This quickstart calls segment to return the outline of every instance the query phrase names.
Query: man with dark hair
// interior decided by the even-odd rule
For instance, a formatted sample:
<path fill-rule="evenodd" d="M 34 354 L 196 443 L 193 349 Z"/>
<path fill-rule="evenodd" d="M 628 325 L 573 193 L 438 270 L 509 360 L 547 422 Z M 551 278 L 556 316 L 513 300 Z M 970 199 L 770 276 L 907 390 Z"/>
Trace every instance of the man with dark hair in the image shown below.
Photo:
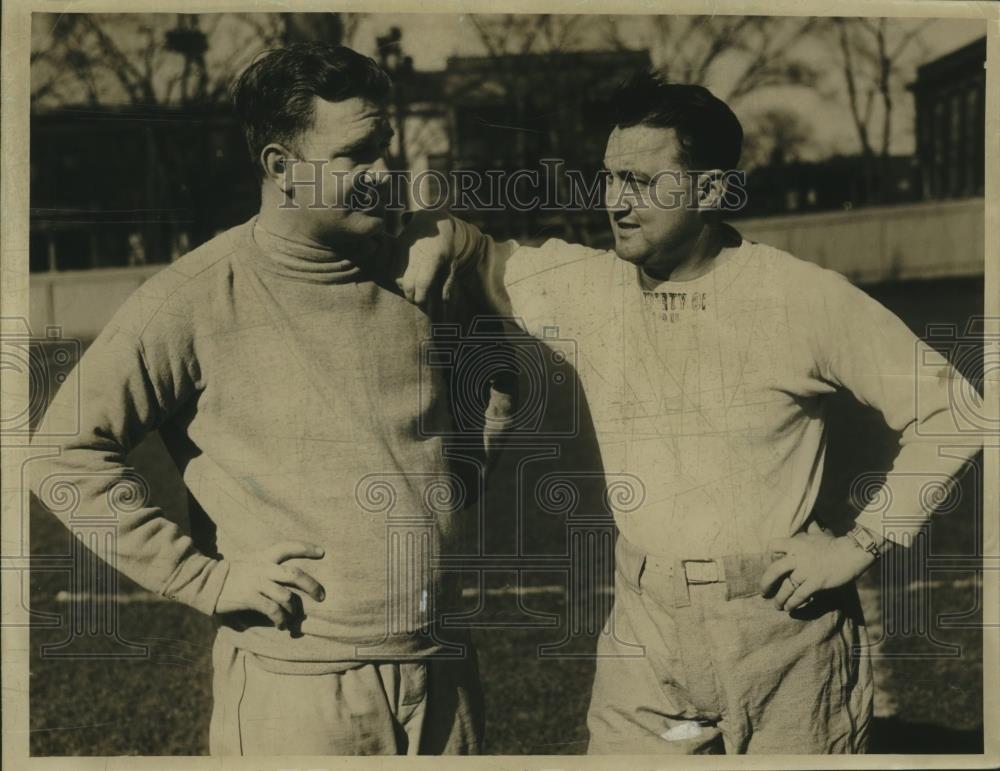
<path fill-rule="evenodd" d="M 235 86 L 234 98 L 261 181 L 260 214 L 208 242 L 155 275 L 126 301 L 80 362 L 80 434 L 64 442 L 33 486 L 41 501 L 56 511 L 53 479 L 76 485 L 82 515 L 116 517 L 115 566 L 142 586 L 216 617 L 211 754 L 296 755 L 476 753 L 482 744 L 483 714 L 475 653 L 465 638 L 446 640 L 438 622 L 454 593 L 433 565 L 435 555 L 454 553 L 463 541 L 463 490 L 478 490 L 478 456 L 454 457 L 442 439 L 454 429 L 446 372 L 423 361 L 419 352 L 433 322 L 463 319 L 460 299 L 425 311 L 406 301 L 397 287 L 398 250 L 416 241 L 420 225 L 397 241 L 387 234 L 385 206 L 356 204 L 358 189 L 377 190 L 392 132 L 385 113 L 390 80 L 374 61 L 344 47 L 303 43 L 268 53 L 251 64 Z M 113 507 L 114 491 L 134 483 L 125 456 L 147 433 L 159 430 L 191 493 L 191 535 L 141 495 L 128 511 Z M 48 412 L 55 415 L 71 404 L 61 392 Z"/>
<path fill-rule="evenodd" d="M 678 147 L 678 159 L 687 170 L 737 169 L 742 148 L 743 132 L 740 122 L 729 107 L 703 86 L 671 83 L 646 71 L 635 74 L 613 93 L 608 111 L 612 126 L 627 128 L 642 124 L 654 127 L 674 129 Z"/>
<path fill-rule="evenodd" d="M 417 303 L 425 299 L 430 275 L 449 270 L 453 284 L 485 294 L 494 310 L 518 318 L 530 333 L 576 341 L 580 375 L 608 473 L 637 476 L 643 489 L 614 515 L 617 523 L 615 606 L 600 641 L 588 722 L 591 753 L 851 753 L 865 751 L 874 691 L 865 631 L 854 582 L 891 542 L 906 543 L 932 513 L 922 485 L 928 478 L 952 480 L 977 449 L 972 441 L 943 457 L 929 437 L 958 432 L 947 394 L 958 374 L 890 312 L 837 274 L 768 246 L 747 241 L 720 219 L 741 192 L 733 187 L 743 132 L 731 109 L 700 86 L 670 84 L 651 74 L 639 74 L 618 92 L 604 162 L 607 169 L 606 204 L 616 247 L 608 252 L 551 239 L 536 248 L 496 241 L 452 217 L 433 248 L 412 256 L 403 291 Z M 840 388 L 881 412 L 889 426 L 900 432 L 901 449 L 886 482 L 894 505 L 886 521 L 877 499 L 844 527 L 813 510 L 823 470 L 827 397 Z M 928 381 L 918 377 L 914 363 L 936 358 L 938 370 Z"/>

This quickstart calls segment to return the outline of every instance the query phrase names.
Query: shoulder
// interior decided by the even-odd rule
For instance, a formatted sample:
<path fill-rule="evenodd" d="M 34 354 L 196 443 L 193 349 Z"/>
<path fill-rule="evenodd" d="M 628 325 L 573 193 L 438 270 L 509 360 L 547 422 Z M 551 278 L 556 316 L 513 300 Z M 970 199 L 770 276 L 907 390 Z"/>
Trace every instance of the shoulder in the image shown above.
<path fill-rule="evenodd" d="M 218 279 L 227 280 L 232 271 L 232 257 L 239 251 L 240 243 L 245 237 L 249 223 L 244 223 L 221 233 L 175 261 L 145 281 L 122 306 L 111 322 L 119 332 L 127 332 L 139 339 L 170 329 L 181 329 L 192 324 L 196 310 L 208 306 L 218 290 Z"/>
<path fill-rule="evenodd" d="M 774 293 L 792 302 L 814 303 L 820 298 L 856 292 L 860 292 L 842 274 L 796 256 L 786 251 L 764 243 L 744 241 L 739 259 L 743 261 L 743 271 L 746 276 L 752 276 L 759 285 L 770 287 Z"/>
<path fill-rule="evenodd" d="M 536 246 L 520 246 L 513 254 L 509 263 L 506 282 L 508 287 L 521 283 L 554 282 L 562 283 L 568 280 L 572 283 L 585 282 L 595 274 L 614 267 L 617 259 L 613 251 L 597 249 L 583 245 L 570 243 L 561 239 L 551 238 Z"/>
<path fill-rule="evenodd" d="M 505 284 L 513 312 L 533 334 L 543 327 L 555 325 L 565 330 L 576 330 L 583 323 L 608 308 L 608 293 L 620 274 L 622 262 L 613 251 L 600 250 L 555 239 L 550 239 L 536 247 L 523 247 L 515 251 L 508 264 Z"/>
<path fill-rule="evenodd" d="M 892 346 L 910 346 L 916 338 L 903 321 L 874 297 L 841 274 L 767 245 L 753 244 L 757 262 L 783 300 L 790 324 L 812 342 L 817 352 L 841 351 L 841 357 L 853 355 L 858 349 L 875 347 L 885 350 Z"/>
<path fill-rule="evenodd" d="M 165 301 L 175 296 L 184 296 L 197 293 L 206 288 L 205 278 L 217 272 L 228 272 L 231 268 L 231 258 L 239 251 L 240 245 L 247 235 L 249 223 L 244 223 L 221 233 L 175 261 L 153 276 L 142 285 L 139 291 L 150 299 L 160 299 Z"/>

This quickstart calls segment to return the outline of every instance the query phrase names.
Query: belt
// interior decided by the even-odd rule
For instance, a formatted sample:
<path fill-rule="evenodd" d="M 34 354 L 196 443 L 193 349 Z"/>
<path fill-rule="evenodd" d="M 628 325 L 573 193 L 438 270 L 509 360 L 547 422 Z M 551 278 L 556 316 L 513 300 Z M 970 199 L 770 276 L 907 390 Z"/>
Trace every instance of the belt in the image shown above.
<path fill-rule="evenodd" d="M 718 583 L 725 583 L 726 600 L 753 596 L 759 593 L 759 581 L 770 563 L 780 555 L 769 553 L 756 553 L 727 555 L 716 558 L 701 558 L 689 559 L 649 554 L 619 535 L 616 547 L 616 561 L 620 575 L 633 590 L 642 593 L 645 584 L 654 581 L 659 588 L 665 588 L 664 583 L 673 587 L 673 604 L 678 607 L 690 604 L 688 586 Z"/>

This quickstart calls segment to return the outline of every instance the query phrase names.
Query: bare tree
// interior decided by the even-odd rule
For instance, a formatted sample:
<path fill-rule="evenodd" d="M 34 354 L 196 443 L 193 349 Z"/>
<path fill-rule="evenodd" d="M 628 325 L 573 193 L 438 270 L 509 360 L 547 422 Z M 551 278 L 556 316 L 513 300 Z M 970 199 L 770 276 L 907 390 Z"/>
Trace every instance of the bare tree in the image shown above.
<path fill-rule="evenodd" d="M 815 18 L 740 16 L 686 16 L 659 15 L 643 18 L 640 25 L 631 17 L 606 16 L 605 41 L 616 48 L 649 48 L 654 66 L 669 80 L 703 85 L 711 85 L 724 67 L 735 76 L 716 94 L 729 103 L 735 103 L 764 88 L 788 85 L 812 87 L 818 77 L 817 71 L 803 56 L 800 45 L 806 41 L 817 23 Z M 623 32 L 623 25 L 629 25 L 628 33 Z"/>
<path fill-rule="evenodd" d="M 479 68 L 476 75 L 465 73 L 458 102 L 469 104 L 474 111 L 481 102 L 477 93 L 485 95 L 483 105 L 501 106 L 506 113 L 500 121 L 484 119 L 486 128 L 494 132 L 508 132 L 509 140 L 503 144 L 505 161 L 520 169 L 533 167 L 537 161 L 538 139 L 544 137 L 546 156 L 565 159 L 579 148 L 581 135 L 587 133 L 578 124 L 581 99 L 588 98 L 587 87 L 580 81 L 581 73 L 567 67 L 565 60 L 548 59 L 552 55 L 609 47 L 602 41 L 603 17 L 585 15 L 523 14 L 496 14 L 470 17 L 489 66 Z M 566 212 L 556 216 L 568 238 L 581 238 L 580 218 Z M 506 206 L 504 215 L 507 229 L 525 228 L 527 222 Z M 568 197 L 568 181 L 563 173 L 555 173 L 552 181 L 560 197 Z"/>
<path fill-rule="evenodd" d="M 849 110 L 866 168 L 868 193 L 877 198 L 879 194 L 879 179 L 887 172 L 892 150 L 894 112 L 905 94 L 905 79 L 912 73 L 916 58 L 928 51 L 922 35 L 936 20 L 928 19 L 906 27 L 883 18 L 836 18 L 830 20 L 824 30 L 827 43 L 833 50 L 843 90 L 829 88 L 826 93 L 831 96 L 839 91 Z"/>
<path fill-rule="evenodd" d="M 672 81 L 710 85 L 721 98 L 735 104 L 762 90 L 780 86 L 813 87 L 820 75 L 807 58 L 804 46 L 816 24 L 815 19 L 741 16 L 679 16 L 663 15 L 638 17 L 506 14 L 472 19 L 486 55 L 497 60 L 488 77 L 507 92 L 512 126 L 522 126 L 525 103 L 539 84 L 507 64 L 512 56 L 581 50 L 648 51 L 654 67 Z M 748 146 L 763 153 L 763 160 L 789 158 L 801 151 L 811 138 L 807 124 L 789 110 L 773 110 L 748 124 Z M 547 112 L 567 117 L 547 123 L 549 152 L 559 158 L 579 140 L 571 124 L 573 112 L 566 100 L 579 95 L 577 87 L 568 95 L 559 88 L 559 73 L 546 71 L 543 89 Z M 511 134 L 511 147 L 519 157 L 527 135 L 521 130 Z M 755 132 L 770 134 L 756 142 Z M 565 180 L 557 180 L 557 185 L 565 186 Z M 567 232 L 574 226 L 566 221 Z M 545 68 L 544 58 L 537 66 Z"/>
<path fill-rule="evenodd" d="M 586 39 L 588 29 L 593 29 L 595 22 L 593 17 L 577 15 L 529 14 L 502 14 L 498 15 L 477 15 L 471 17 L 480 41 L 489 56 L 520 55 L 570 50 L 579 46 Z"/>
<path fill-rule="evenodd" d="M 748 170 L 765 166 L 778 166 L 799 160 L 803 152 L 810 144 L 813 132 L 811 124 L 798 113 L 784 108 L 771 108 L 750 119 L 746 124 L 741 165 Z"/>
<path fill-rule="evenodd" d="M 225 100 L 231 80 L 261 50 L 299 40 L 327 40 L 338 43 L 357 29 L 360 14 L 313 13 L 141 14 L 37 14 L 32 28 L 32 105 L 53 106 L 72 104 L 130 104 L 134 105 L 217 104 Z"/>
<path fill-rule="evenodd" d="M 683 16 L 660 15 L 643 18 L 640 24 L 633 17 L 607 17 L 604 39 L 617 48 L 648 46 L 655 69 L 670 81 L 709 86 L 717 96 L 738 109 L 740 104 L 768 89 L 783 87 L 815 88 L 821 77 L 806 49 L 818 24 L 815 18 L 736 16 Z M 792 108 L 770 108 L 760 113 L 749 111 L 743 117 L 745 135 L 742 165 L 747 169 L 796 159 L 814 141 L 808 121 Z"/>
<path fill-rule="evenodd" d="M 346 22 L 336 13 L 300 14 L 162 14 L 67 13 L 34 15 L 32 30 L 31 95 L 33 110 L 84 106 L 130 110 L 148 117 L 147 113 L 164 110 L 187 120 L 142 120 L 137 124 L 146 149 L 142 169 L 146 208 L 160 211 L 141 224 L 144 251 L 149 259 L 161 259 L 168 246 L 160 215 L 174 235 L 191 230 L 196 241 L 211 234 L 212 223 L 203 215 L 215 205 L 212 183 L 204 174 L 206 132 L 190 134 L 190 122 L 225 105 L 232 80 L 260 51 L 299 40 L 327 40 L 339 43 L 346 29 L 356 30 L 357 18 Z M 176 219 L 185 209 L 200 213 L 184 226 Z"/>

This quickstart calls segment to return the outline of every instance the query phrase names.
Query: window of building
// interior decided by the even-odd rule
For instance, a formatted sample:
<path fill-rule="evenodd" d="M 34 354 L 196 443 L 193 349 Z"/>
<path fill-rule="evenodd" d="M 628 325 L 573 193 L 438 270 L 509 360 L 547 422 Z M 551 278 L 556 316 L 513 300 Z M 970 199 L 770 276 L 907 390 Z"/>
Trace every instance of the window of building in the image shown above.
<path fill-rule="evenodd" d="M 965 93 L 965 112 L 964 125 L 965 129 L 964 144 L 964 158 L 965 166 L 963 195 L 972 195 L 976 193 L 977 169 L 978 157 L 977 146 L 981 141 L 978 135 L 977 127 L 981 119 L 979 113 L 979 88 L 974 86 Z"/>
<path fill-rule="evenodd" d="M 29 238 L 29 266 L 30 272 L 43 272 L 50 270 L 49 259 L 50 261 L 49 234 L 41 231 L 31 230 Z"/>
<path fill-rule="evenodd" d="M 945 182 L 945 155 L 946 139 L 945 134 L 946 126 L 944 118 L 945 107 L 943 98 L 939 97 L 933 104 L 933 130 L 932 143 L 933 151 L 932 174 L 932 195 L 939 198 L 945 194 L 944 186 Z"/>
<path fill-rule="evenodd" d="M 948 169 L 948 194 L 950 198 L 961 194 L 963 163 L 962 147 L 964 138 L 961 131 L 962 113 L 962 97 L 960 92 L 955 92 L 950 96 L 949 105 Z"/>
<path fill-rule="evenodd" d="M 73 228 L 73 229 L 58 230 L 53 233 L 53 240 L 55 245 L 56 269 L 61 271 L 70 270 L 82 270 L 92 268 L 94 263 L 89 234 L 85 230 Z"/>

